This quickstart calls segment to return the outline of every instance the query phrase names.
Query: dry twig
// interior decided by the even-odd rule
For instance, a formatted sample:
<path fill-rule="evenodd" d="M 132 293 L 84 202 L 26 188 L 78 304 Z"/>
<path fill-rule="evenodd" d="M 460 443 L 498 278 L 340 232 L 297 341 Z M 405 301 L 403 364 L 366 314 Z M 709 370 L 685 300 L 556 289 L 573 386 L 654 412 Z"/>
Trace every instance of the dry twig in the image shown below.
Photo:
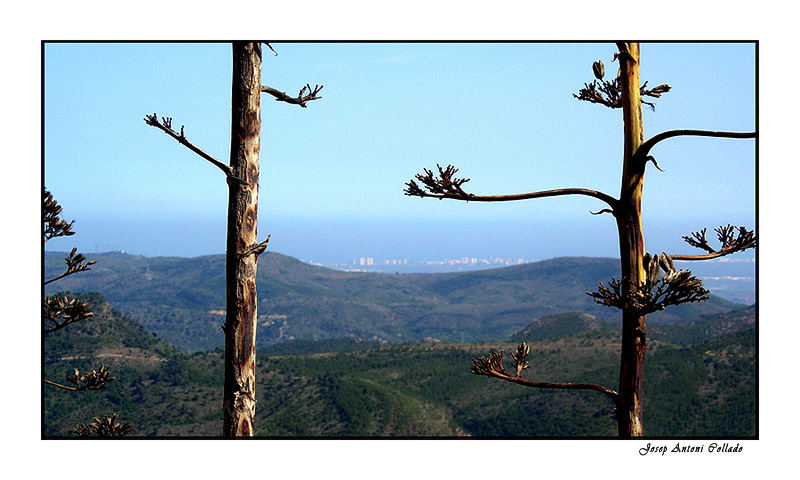
<path fill-rule="evenodd" d="M 309 84 L 306 84 L 300 91 L 296 97 L 292 97 L 286 93 L 268 86 L 262 86 L 260 91 L 272 95 L 278 101 L 282 101 L 287 103 L 299 105 L 303 108 L 307 108 L 306 102 L 321 99 L 322 97 L 317 95 L 323 87 L 322 85 L 317 85 L 312 89 Z"/>
<path fill-rule="evenodd" d="M 529 364 L 526 360 L 530 351 L 530 346 L 523 341 L 512 355 L 514 359 L 516 372 L 514 376 L 509 375 L 502 364 L 503 352 L 491 352 L 488 356 L 484 356 L 474 359 L 470 372 L 477 375 L 484 375 L 508 381 L 533 388 L 584 390 L 590 390 L 597 391 L 606 395 L 616 403 L 620 397 L 617 392 L 601 385 L 588 383 L 569 383 L 535 382 L 525 380 L 520 377 L 522 370 L 528 368 Z"/>
<path fill-rule="evenodd" d="M 536 198 L 551 197 L 567 195 L 583 195 L 592 197 L 603 201 L 611 207 L 612 214 L 618 203 L 614 197 L 599 191 L 581 188 L 565 188 L 518 194 L 489 196 L 477 195 L 464 191 L 462 185 L 471 180 L 467 178 L 455 178 L 458 169 L 451 165 L 444 168 L 437 164 L 438 176 L 434 176 L 434 171 L 424 168 L 424 174 L 416 174 L 415 179 L 422 183 L 422 187 L 413 179 L 406 183 L 405 195 L 442 199 L 446 198 L 458 200 L 482 202 L 490 202 L 513 201 Z"/>
<path fill-rule="evenodd" d="M 149 125 L 158 128 L 170 136 L 189 149 L 214 165 L 225 173 L 227 177 L 233 177 L 232 168 L 216 159 L 188 141 L 185 136 L 184 131 L 184 126 L 182 125 L 179 133 L 172 129 L 172 117 L 163 117 L 160 123 L 157 114 L 155 114 L 145 116 L 144 121 Z"/>
<path fill-rule="evenodd" d="M 104 388 L 107 383 L 117 378 L 110 376 L 110 372 L 105 366 L 101 366 L 98 370 L 93 370 L 81 375 L 77 368 L 74 369 L 73 375 L 68 376 L 67 380 L 75 386 L 70 386 L 64 385 L 48 380 L 43 380 L 43 383 L 67 390 L 75 391 L 98 390 Z"/>
<path fill-rule="evenodd" d="M 716 258 L 756 247 L 757 240 L 753 231 L 747 229 L 743 226 L 735 227 L 730 224 L 726 226 L 721 226 L 715 229 L 721 247 L 717 250 L 710 246 L 706 237 L 706 227 L 698 232 L 694 232 L 689 236 L 681 237 L 690 245 L 703 250 L 709 253 L 702 255 L 671 255 L 674 260 L 692 261 Z"/>

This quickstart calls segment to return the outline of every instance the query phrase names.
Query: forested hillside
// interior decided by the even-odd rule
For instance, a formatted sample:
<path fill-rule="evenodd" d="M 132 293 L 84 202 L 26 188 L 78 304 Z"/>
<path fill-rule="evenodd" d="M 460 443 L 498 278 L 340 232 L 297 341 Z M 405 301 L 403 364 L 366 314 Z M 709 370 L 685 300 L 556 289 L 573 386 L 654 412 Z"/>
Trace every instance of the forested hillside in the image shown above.
<path fill-rule="evenodd" d="M 380 346 L 351 338 L 318 342 L 294 342 L 272 346 L 258 353 L 257 434 L 272 437 L 310 436 L 315 437 L 424 437 L 429 436 L 530 437 L 615 436 L 616 427 L 608 398 L 597 393 L 536 390 L 470 374 L 471 359 L 494 350 L 511 350 L 516 343 L 490 342 L 459 344 L 430 341 Z M 85 296 L 97 315 L 45 338 L 44 377 L 60 381 L 76 367 L 83 370 L 107 365 L 117 379 L 100 391 L 72 392 L 44 386 L 44 435 L 69 437 L 73 425 L 90 421 L 93 416 L 118 413 L 120 421 L 134 426 L 131 436 L 217 436 L 221 433 L 222 351 L 188 354 L 171 347 L 110 307 L 100 295 Z M 693 342 L 682 345 L 667 342 L 669 333 L 655 334 L 649 344 L 646 383 L 647 436 L 679 436 L 746 437 L 755 435 L 756 401 L 754 357 L 754 309 L 748 309 L 723 316 L 694 318 L 690 322 L 670 325 L 678 330 L 685 325 L 723 324 L 729 333 L 699 333 Z M 619 342 L 617 331 L 591 328 L 595 323 L 580 314 L 562 316 L 565 336 L 543 335 L 534 328 L 553 323 L 553 318 L 537 321 L 513 336 L 532 345 L 526 378 L 539 380 L 588 381 L 614 386 L 618 376 Z"/>
<path fill-rule="evenodd" d="M 258 269 L 259 325 L 257 341 L 260 347 L 293 339 L 306 340 L 332 339 L 346 336 L 392 343 L 417 341 L 430 336 L 445 341 L 479 341 L 503 339 L 541 316 L 577 311 L 592 315 L 602 321 L 618 322 L 620 312 L 596 304 L 586 293 L 619 273 L 618 260 L 602 258 L 560 258 L 517 266 L 471 272 L 440 274 L 390 274 L 343 272 L 310 265 L 276 253 L 260 256 Z M 190 352 L 221 347 L 223 339 L 220 327 L 224 322 L 224 255 L 191 258 L 145 257 L 115 253 L 91 255 L 97 262 L 90 271 L 61 280 L 52 291 L 100 292 L 119 310 L 168 342 Z M 702 314 L 720 314 L 741 306 L 713 296 L 708 301 L 683 305 L 650 315 L 651 324 L 687 319 Z M 46 253 L 45 271 L 55 272 L 62 268 L 64 254 Z"/>

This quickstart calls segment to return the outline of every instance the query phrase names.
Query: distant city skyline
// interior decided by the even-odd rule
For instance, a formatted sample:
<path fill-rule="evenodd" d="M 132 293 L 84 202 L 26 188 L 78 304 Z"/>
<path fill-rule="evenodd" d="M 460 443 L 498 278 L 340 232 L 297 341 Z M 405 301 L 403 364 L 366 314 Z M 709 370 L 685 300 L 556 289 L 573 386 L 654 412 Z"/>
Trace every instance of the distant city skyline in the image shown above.
<path fill-rule="evenodd" d="M 591 62 L 601 59 L 612 72 L 613 43 L 477 43 L 273 43 L 279 55 L 264 56 L 263 83 L 289 92 L 307 83 L 325 85 L 321 99 L 303 108 L 266 99 L 262 105 L 261 182 L 258 231 L 261 239 L 271 234 L 269 250 L 325 264 L 342 263 L 357 256 L 420 259 L 499 256 L 538 260 L 560 256 L 618 256 L 616 227 L 610 215 L 590 215 L 603 207 L 591 198 L 565 197 L 498 204 L 480 204 L 404 197 L 404 184 L 424 168 L 454 163 L 476 194 L 516 193 L 568 186 L 594 188 L 616 196 L 620 182 L 621 128 L 620 112 L 577 100 L 571 95 L 593 78 Z M 69 219 L 75 219 L 76 236 L 48 242 L 48 249 L 116 249 L 149 256 L 198 256 L 225 252 L 226 183 L 212 166 L 142 120 L 154 112 L 184 126 L 188 139 L 226 162 L 229 142 L 230 48 L 228 44 L 47 43 L 44 49 L 44 180 Z M 643 204 L 646 247 L 653 251 L 686 249 L 680 236 L 729 223 L 755 228 L 755 141 L 680 137 L 662 143 L 653 151 L 663 172 L 648 168 Z M 752 131 L 755 127 L 755 45 L 751 43 L 647 43 L 642 45 L 642 77 L 653 85 L 668 83 L 673 89 L 642 111 L 647 136 L 675 127 Z"/>

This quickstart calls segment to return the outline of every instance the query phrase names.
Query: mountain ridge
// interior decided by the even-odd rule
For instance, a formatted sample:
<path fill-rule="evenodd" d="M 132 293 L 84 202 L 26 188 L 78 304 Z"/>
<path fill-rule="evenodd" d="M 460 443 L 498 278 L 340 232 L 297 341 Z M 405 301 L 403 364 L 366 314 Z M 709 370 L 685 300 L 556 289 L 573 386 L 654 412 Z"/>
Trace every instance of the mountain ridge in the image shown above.
<path fill-rule="evenodd" d="M 292 339 L 311 340 L 349 336 L 392 343 L 413 341 L 431 337 L 446 341 L 467 341 L 505 338 L 537 318 L 567 311 L 582 311 L 604 321 L 619 321 L 619 311 L 596 304 L 586 293 L 619 274 L 618 259 L 590 257 L 562 257 L 520 265 L 466 272 L 407 274 L 341 271 L 304 263 L 292 257 L 270 252 L 260 256 L 258 271 L 259 347 Z M 222 346 L 221 326 L 224 322 L 224 255 L 193 257 L 147 257 L 118 253 L 90 255 L 96 262 L 88 272 L 62 279 L 56 288 L 47 288 L 48 294 L 61 290 L 80 292 L 98 291 L 121 311 L 161 338 L 187 351 L 208 350 Z M 712 296 L 707 302 L 681 305 L 649 316 L 653 322 L 672 322 L 704 314 L 723 313 L 743 306 Z M 59 252 L 45 252 L 44 263 L 47 277 L 63 268 Z"/>

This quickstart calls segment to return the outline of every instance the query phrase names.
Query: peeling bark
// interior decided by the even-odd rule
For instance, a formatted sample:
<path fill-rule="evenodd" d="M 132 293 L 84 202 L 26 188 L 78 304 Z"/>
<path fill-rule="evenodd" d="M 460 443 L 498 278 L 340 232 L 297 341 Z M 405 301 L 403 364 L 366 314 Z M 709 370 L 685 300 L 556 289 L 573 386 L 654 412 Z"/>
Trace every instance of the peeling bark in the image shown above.
<path fill-rule="evenodd" d="M 229 190 L 226 263 L 227 307 L 225 330 L 225 373 L 223 403 L 224 420 L 223 425 L 223 437 L 254 436 L 255 394 L 255 354 L 257 303 L 256 276 L 258 255 L 247 253 L 249 248 L 257 243 L 257 227 L 260 133 L 261 49 L 258 43 L 233 42 L 232 109 Z"/>

